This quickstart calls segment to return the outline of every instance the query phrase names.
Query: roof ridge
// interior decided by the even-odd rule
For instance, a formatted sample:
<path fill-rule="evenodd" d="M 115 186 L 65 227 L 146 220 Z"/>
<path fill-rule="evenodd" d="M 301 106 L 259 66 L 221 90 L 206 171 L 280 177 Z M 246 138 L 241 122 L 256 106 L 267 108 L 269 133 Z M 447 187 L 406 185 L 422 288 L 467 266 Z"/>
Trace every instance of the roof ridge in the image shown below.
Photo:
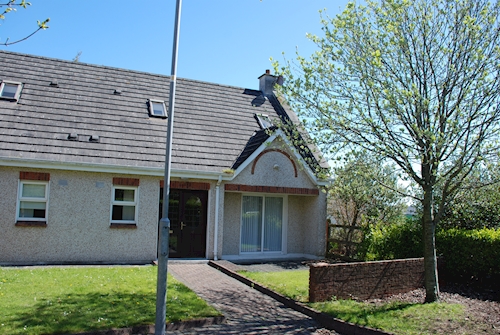
<path fill-rule="evenodd" d="M 146 71 L 134 70 L 123 68 L 106 65 L 102 65 L 84 62 L 75 62 L 70 60 L 66 60 L 58 58 L 29 54 L 10 51 L 4 50 L 0 50 L 0 54 L 7 54 L 21 56 L 28 58 L 38 59 L 42 60 L 55 62 L 62 63 L 75 66 L 79 66 L 92 67 L 118 71 L 138 74 L 142 74 L 161 77 L 169 79 L 172 76 L 164 74 L 150 72 Z M 177 77 L 178 80 L 189 82 L 197 83 L 226 88 L 239 89 L 246 90 L 244 89 L 254 90 L 248 88 L 231 85 L 223 84 L 212 82 L 187 78 Z"/>

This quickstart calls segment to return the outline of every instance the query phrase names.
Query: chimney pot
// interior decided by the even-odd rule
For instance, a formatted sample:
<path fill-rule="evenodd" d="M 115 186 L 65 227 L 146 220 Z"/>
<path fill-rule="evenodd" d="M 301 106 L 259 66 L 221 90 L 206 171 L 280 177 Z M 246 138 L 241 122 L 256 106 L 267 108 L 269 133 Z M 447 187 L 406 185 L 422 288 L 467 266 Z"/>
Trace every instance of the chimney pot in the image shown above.
<path fill-rule="evenodd" d="M 270 74 L 270 70 L 268 68 L 265 72 L 266 74 Z"/>

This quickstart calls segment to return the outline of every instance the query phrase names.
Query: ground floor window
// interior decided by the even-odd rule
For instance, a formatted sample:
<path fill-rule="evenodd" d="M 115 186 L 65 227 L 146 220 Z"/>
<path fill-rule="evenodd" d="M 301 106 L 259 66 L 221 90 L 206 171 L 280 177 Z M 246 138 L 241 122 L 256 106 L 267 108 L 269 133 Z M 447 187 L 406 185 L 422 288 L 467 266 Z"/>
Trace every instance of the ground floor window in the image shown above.
<path fill-rule="evenodd" d="M 19 185 L 17 207 L 18 208 L 16 221 L 46 221 L 47 219 L 48 184 L 48 182 L 40 181 L 20 181 Z"/>
<path fill-rule="evenodd" d="M 114 185 L 113 189 L 111 205 L 111 223 L 128 223 L 133 224 L 137 222 L 137 195 L 138 191 L 137 187 L 115 186 Z"/>
<path fill-rule="evenodd" d="M 282 251 L 283 221 L 283 197 L 263 196 L 243 196 L 242 203 L 241 245 L 241 252 L 275 252 Z"/>

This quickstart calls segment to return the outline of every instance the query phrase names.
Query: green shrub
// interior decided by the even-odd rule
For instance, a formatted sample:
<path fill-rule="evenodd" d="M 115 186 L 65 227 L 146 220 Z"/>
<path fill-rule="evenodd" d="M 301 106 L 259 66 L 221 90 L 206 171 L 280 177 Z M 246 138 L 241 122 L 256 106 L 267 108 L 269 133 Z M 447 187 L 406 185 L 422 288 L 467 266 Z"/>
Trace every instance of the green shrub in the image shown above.
<path fill-rule="evenodd" d="M 474 280 L 479 281 L 500 279 L 500 229 L 490 229 L 486 228 L 473 230 L 455 229 L 441 229 L 436 232 L 436 246 L 438 256 L 444 259 L 444 267 L 447 280 L 452 281 L 467 281 Z M 366 261 L 423 257 L 422 230 L 420 223 L 415 220 L 408 220 L 404 225 L 375 225 L 365 231 L 365 238 L 359 249 L 358 258 Z"/>
<path fill-rule="evenodd" d="M 481 280 L 493 277 L 500 276 L 500 229 L 489 229 L 486 228 L 478 230 L 470 230 L 452 229 L 437 231 L 436 240 L 438 254 L 444 256 L 446 272 L 450 276 L 449 280 L 456 280 L 463 279 L 468 280 L 472 279 Z"/>
<path fill-rule="evenodd" d="M 365 234 L 365 238 L 360 247 L 358 258 L 366 260 L 378 260 L 393 259 L 423 257 L 422 236 L 421 225 L 415 220 L 411 219 L 407 219 L 405 223 L 401 224 L 387 226 L 383 224 L 375 225 L 366 229 Z"/>

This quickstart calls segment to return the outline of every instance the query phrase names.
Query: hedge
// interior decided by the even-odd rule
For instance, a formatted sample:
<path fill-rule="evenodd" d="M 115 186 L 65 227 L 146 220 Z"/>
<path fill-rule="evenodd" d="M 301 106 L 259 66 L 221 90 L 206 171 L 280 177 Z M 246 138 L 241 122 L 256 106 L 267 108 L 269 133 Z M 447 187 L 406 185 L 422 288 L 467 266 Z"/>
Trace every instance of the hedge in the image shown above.
<path fill-rule="evenodd" d="M 492 229 L 485 228 L 477 230 L 467 230 L 457 229 L 437 230 L 436 239 L 437 255 L 444 258 L 446 276 L 449 281 L 475 280 L 482 280 L 495 278 L 500 279 L 500 229 Z M 372 227 L 367 233 L 358 257 L 365 260 L 378 260 L 419 257 L 423 257 L 422 234 L 421 225 L 410 221 L 403 225 L 383 226 Z"/>
<path fill-rule="evenodd" d="M 445 266 L 447 274 L 453 279 L 476 279 L 480 280 L 500 276 L 500 229 L 489 229 L 485 228 L 478 230 L 470 230 L 450 229 L 437 232 L 436 237 L 436 241 L 438 254 L 443 256 L 445 260 Z"/>

